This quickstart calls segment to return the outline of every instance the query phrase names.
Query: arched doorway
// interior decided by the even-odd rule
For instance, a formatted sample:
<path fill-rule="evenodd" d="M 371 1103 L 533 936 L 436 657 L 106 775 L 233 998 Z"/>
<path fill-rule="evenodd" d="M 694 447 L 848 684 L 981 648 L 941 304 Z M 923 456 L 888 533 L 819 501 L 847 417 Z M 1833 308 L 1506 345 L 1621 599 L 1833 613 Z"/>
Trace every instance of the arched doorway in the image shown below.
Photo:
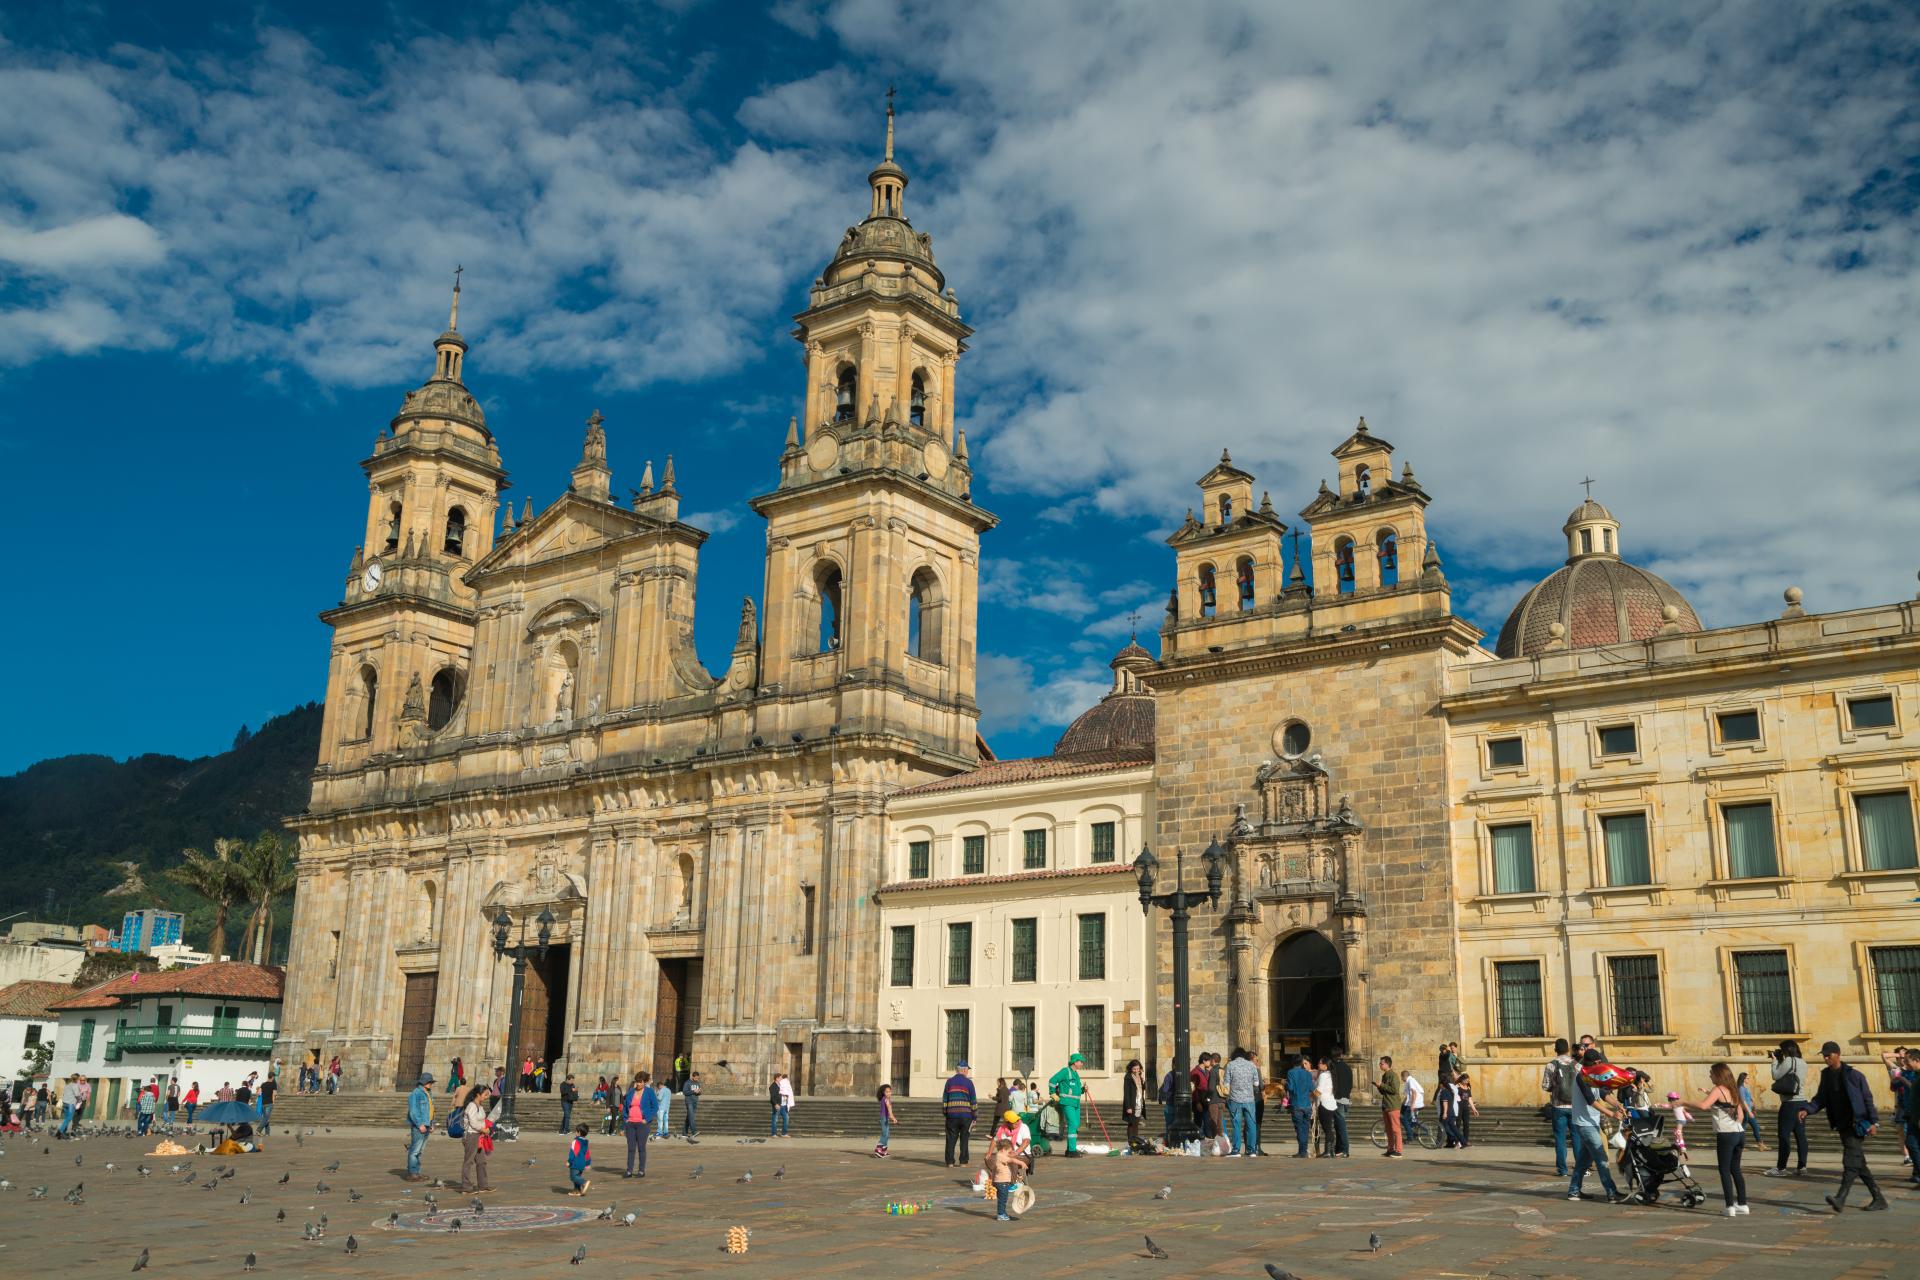
<path fill-rule="evenodd" d="M 1338 1053 L 1346 1047 L 1346 1017 L 1342 963 L 1336 949 L 1321 932 L 1306 930 L 1290 935 L 1276 947 L 1270 964 L 1268 985 L 1270 1000 L 1268 1068 L 1271 1076 L 1283 1073 L 1289 1059 L 1304 1051 L 1314 1055 Z"/>

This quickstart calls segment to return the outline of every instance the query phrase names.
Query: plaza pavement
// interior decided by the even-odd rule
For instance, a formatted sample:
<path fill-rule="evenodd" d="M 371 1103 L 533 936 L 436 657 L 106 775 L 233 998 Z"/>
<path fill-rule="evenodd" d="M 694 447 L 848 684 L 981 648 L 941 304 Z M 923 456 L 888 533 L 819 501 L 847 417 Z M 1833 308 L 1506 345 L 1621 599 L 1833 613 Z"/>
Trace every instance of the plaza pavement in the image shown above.
<path fill-rule="evenodd" d="M 165 1173 L 177 1158 L 143 1156 L 153 1142 L 110 1136 L 68 1144 L 14 1136 L 0 1144 L 0 1275 L 123 1276 L 145 1246 L 152 1275 L 235 1276 L 250 1249 L 262 1275 L 391 1277 L 704 1275 L 861 1276 L 1008 1274 L 1033 1277 L 1261 1276 L 1270 1261 L 1306 1280 L 1322 1277 L 1712 1277 L 1878 1280 L 1920 1276 L 1920 1199 L 1898 1166 L 1878 1169 L 1895 1205 L 1889 1213 L 1832 1215 L 1819 1200 L 1838 1180 L 1823 1168 L 1805 1180 L 1760 1178 L 1766 1160 L 1748 1161 L 1752 1216 L 1722 1218 L 1712 1169 L 1695 1168 L 1713 1195 L 1705 1210 L 1573 1203 L 1537 1148 L 1483 1146 L 1389 1161 L 1368 1147 L 1348 1159 L 1045 1158 L 1034 1181 L 1039 1202 L 1023 1221 L 997 1224 L 931 1142 L 900 1142 L 884 1162 L 853 1140 L 801 1138 L 750 1143 L 727 1137 L 650 1144 L 649 1178 L 622 1181 L 623 1140 L 596 1135 L 594 1187 L 585 1202 L 566 1197 L 565 1143 L 558 1135 L 528 1133 L 495 1153 L 489 1205 L 638 1213 L 632 1228 L 594 1220 L 537 1229 L 480 1228 L 457 1189 L 435 1192 L 443 1215 L 461 1214 L 464 1229 L 389 1229 L 388 1214 L 420 1215 L 426 1186 L 402 1184 L 403 1132 L 397 1127 L 274 1135 L 266 1152 L 237 1158 L 197 1156 L 191 1183 Z M 438 1135 L 428 1144 L 424 1171 L 457 1180 L 460 1144 Z M 724 1253 L 725 1229 L 738 1224 L 752 1230 L 746 1256 Z M 907 1218 L 885 1213 L 887 1199 L 934 1201 L 935 1208 Z M 240 1171 L 210 1191 L 201 1186 L 221 1163 Z M 302 1241 L 303 1226 L 329 1217 L 323 1240 Z M 1146 1234 L 1172 1256 L 1164 1262 L 1146 1256 Z M 76 1182 L 85 1183 L 82 1205 L 61 1199 Z M 1377 1255 L 1365 1247 L 1372 1231 L 1384 1238 Z M 133 1170 L 143 1160 L 157 1171 L 143 1180 Z M 27 1198 L 38 1184 L 50 1188 L 44 1202 Z M 588 1255 L 577 1268 L 568 1261 L 582 1243 Z"/>

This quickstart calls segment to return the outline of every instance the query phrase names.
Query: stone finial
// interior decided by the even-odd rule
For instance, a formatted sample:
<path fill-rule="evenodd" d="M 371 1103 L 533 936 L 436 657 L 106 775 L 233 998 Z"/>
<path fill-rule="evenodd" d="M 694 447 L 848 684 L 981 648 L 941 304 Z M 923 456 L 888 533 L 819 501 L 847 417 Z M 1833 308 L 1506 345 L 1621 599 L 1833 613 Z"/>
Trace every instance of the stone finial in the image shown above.
<path fill-rule="evenodd" d="M 1676 634 L 1685 630 L 1678 621 L 1679 615 L 1679 610 L 1677 606 L 1669 603 L 1662 608 L 1662 624 L 1658 630 L 1658 634 Z"/>
<path fill-rule="evenodd" d="M 1361 435 L 1365 435 L 1369 433 L 1369 427 L 1363 415 L 1359 417 L 1356 429 L 1356 434 Z"/>
<path fill-rule="evenodd" d="M 513 533 L 515 529 L 514 511 L 511 502 L 502 503 L 503 515 L 502 536 L 503 538 Z"/>
<path fill-rule="evenodd" d="M 534 505 L 529 495 L 524 505 L 520 523 L 522 527 L 530 524 L 534 516 Z"/>
<path fill-rule="evenodd" d="M 870 424 L 878 422 L 881 418 L 881 412 L 876 391 L 870 398 L 870 403 L 867 415 L 867 422 Z"/>
<path fill-rule="evenodd" d="M 1920 599 L 1920 591 L 1916 591 L 1916 599 Z M 1920 576 L 1920 575 L 1916 575 L 1919 576 Z"/>
<path fill-rule="evenodd" d="M 1220 461 L 1221 465 L 1231 465 L 1230 451 L 1227 448 L 1223 448 Z"/>
<path fill-rule="evenodd" d="M 1786 589 L 1783 594 L 1786 607 L 1783 611 L 1782 617 L 1798 617 L 1806 615 L 1802 606 L 1803 594 L 1802 589 L 1795 585 Z"/>
<path fill-rule="evenodd" d="M 1566 634 L 1566 626 L 1557 620 L 1549 623 L 1548 630 L 1550 639 L 1543 649 L 1549 651 L 1564 650 L 1567 646 L 1565 638 Z"/>
<path fill-rule="evenodd" d="M 645 464 L 638 494 L 643 497 L 652 493 L 654 486 L 653 464 L 649 458 Z"/>
<path fill-rule="evenodd" d="M 785 442 L 785 449 L 790 452 L 799 450 L 799 438 L 797 422 L 797 416 L 790 416 L 789 424 Z"/>
<path fill-rule="evenodd" d="M 408 532 L 402 555 L 402 560 L 412 560 L 415 555 L 415 534 L 411 528 Z"/>
<path fill-rule="evenodd" d="M 364 548 L 357 545 L 350 566 L 350 575 L 360 573 L 364 566 Z"/>
<path fill-rule="evenodd" d="M 1437 541 L 1428 539 L 1422 561 L 1422 570 L 1423 576 L 1440 577 L 1442 573 L 1442 561 L 1437 549 Z"/>
<path fill-rule="evenodd" d="M 1319 494 L 1323 496 L 1330 494 L 1330 490 L 1326 481 L 1323 477 L 1319 483 Z"/>
<path fill-rule="evenodd" d="M 665 466 L 663 472 L 661 489 L 663 493 L 672 493 L 675 488 L 675 466 L 673 456 L 670 452 L 666 458 Z"/>
<path fill-rule="evenodd" d="M 1270 492 L 1263 490 L 1262 497 L 1259 509 L 1262 514 L 1269 515 L 1273 514 L 1273 507 L 1270 496 Z"/>
<path fill-rule="evenodd" d="M 958 428 L 956 434 L 955 457 L 961 461 L 965 461 L 970 457 L 964 428 Z"/>
<path fill-rule="evenodd" d="M 1416 487 L 1417 483 L 1410 460 L 1404 462 L 1401 482 L 1405 487 Z"/>

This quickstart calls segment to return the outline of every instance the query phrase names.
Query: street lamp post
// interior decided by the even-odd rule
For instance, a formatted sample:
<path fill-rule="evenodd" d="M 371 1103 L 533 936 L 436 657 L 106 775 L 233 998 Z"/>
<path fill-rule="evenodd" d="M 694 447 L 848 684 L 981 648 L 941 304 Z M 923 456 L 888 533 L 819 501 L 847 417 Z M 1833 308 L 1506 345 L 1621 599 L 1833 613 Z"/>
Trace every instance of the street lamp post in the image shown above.
<path fill-rule="evenodd" d="M 543 960 L 548 950 L 555 919 L 549 909 L 544 908 L 534 922 L 537 926 L 536 941 L 529 943 L 523 923 L 519 941 L 509 946 L 508 938 L 513 922 L 503 905 L 494 918 L 493 948 L 498 957 L 512 956 L 514 962 L 506 1065 L 499 1124 L 510 1134 L 516 1131 L 515 1103 L 518 1081 L 518 1061 L 525 973 L 530 952 Z"/>
<path fill-rule="evenodd" d="M 1159 860 L 1145 846 L 1133 865 L 1138 871 L 1139 895 L 1144 914 L 1156 905 L 1169 911 L 1173 929 L 1173 989 L 1175 1036 L 1173 1069 L 1174 1077 L 1174 1116 L 1170 1135 L 1177 1146 L 1197 1136 L 1192 1117 L 1189 993 L 1188 924 L 1191 909 L 1203 899 L 1211 906 L 1217 906 L 1228 856 L 1216 839 L 1204 852 L 1207 888 L 1204 893 L 1188 892 L 1184 884 L 1184 853 L 1176 853 L 1176 876 L 1174 892 L 1156 895 L 1154 891 Z"/>

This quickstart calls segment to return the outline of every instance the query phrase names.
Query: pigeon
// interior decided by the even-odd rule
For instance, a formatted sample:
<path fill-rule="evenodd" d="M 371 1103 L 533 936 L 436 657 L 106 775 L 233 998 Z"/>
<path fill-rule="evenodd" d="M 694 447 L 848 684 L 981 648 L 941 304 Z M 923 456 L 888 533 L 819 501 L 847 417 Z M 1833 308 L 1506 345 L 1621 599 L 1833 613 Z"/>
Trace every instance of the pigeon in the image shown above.
<path fill-rule="evenodd" d="M 775 1180 L 780 1180 L 784 1178 L 784 1164 L 778 1168 L 773 1176 Z"/>
<path fill-rule="evenodd" d="M 316 1191 L 323 1194 L 328 1193 L 331 1189 L 329 1185 L 323 1181 L 316 1183 Z"/>
<path fill-rule="evenodd" d="M 396 1211 L 389 1214 L 388 1225 L 391 1227 L 397 1226 L 399 1221 L 399 1215 Z"/>
<path fill-rule="evenodd" d="M 358 1248 L 357 1240 L 351 1233 L 346 1240 L 345 1249 L 346 1254 L 351 1255 L 357 1254 Z"/>
<path fill-rule="evenodd" d="M 286 1216 L 284 1209 L 279 1209 L 276 1214 L 276 1221 L 284 1221 Z"/>
<path fill-rule="evenodd" d="M 588 1251 L 584 1245 L 579 1245 L 570 1259 L 571 1265 L 578 1266 L 584 1261 Z"/>
<path fill-rule="evenodd" d="M 327 1215 L 323 1213 L 320 1217 L 319 1224 L 323 1232 L 329 1223 L 329 1219 Z"/>
<path fill-rule="evenodd" d="M 29 1195 L 29 1199 L 45 1199 L 50 1187 L 44 1184 L 36 1186 L 32 1189 Z"/>
<path fill-rule="evenodd" d="M 350 1187 L 347 1192 L 347 1195 L 350 1203 L 356 1203 L 363 1198 L 363 1194 Z"/>
<path fill-rule="evenodd" d="M 1170 1255 L 1152 1241 L 1150 1236 L 1143 1237 L 1148 1255 L 1158 1260 L 1168 1260 Z"/>
<path fill-rule="evenodd" d="M 430 1192 L 424 1196 L 424 1203 L 429 1212 L 437 1212 L 437 1198 Z"/>
<path fill-rule="evenodd" d="M 144 1270 L 148 1266 L 149 1258 L 149 1249 L 143 1248 L 132 1266 L 131 1271 L 138 1272 Z"/>
<path fill-rule="evenodd" d="M 703 1175 L 704 1169 L 704 1165 L 696 1165 L 688 1176 L 690 1181 L 697 1180 Z"/>
<path fill-rule="evenodd" d="M 1300 1280 L 1294 1274 L 1272 1264 L 1264 1264 L 1267 1274 L 1274 1280 Z"/>
<path fill-rule="evenodd" d="M 633 1212 L 629 1212 L 620 1219 L 620 1226 L 630 1227 L 634 1225 L 637 1219 L 637 1215 Z"/>
<path fill-rule="evenodd" d="M 220 1175 L 222 1180 L 227 1180 L 236 1176 L 237 1172 L 237 1168 L 230 1168 Z"/>
<path fill-rule="evenodd" d="M 104 1166 L 105 1171 L 110 1172 L 116 1171 L 117 1165 L 112 1162 L 107 1162 Z"/>
<path fill-rule="evenodd" d="M 470 1201 L 470 1207 L 475 1217 L 484 1216 L 486 1208 L 483 1202 L 477 1198 Z"/>
<path fill-rule="evenodd" d="M 609 1204 L 597 1217 L 597 1221 L 611 1221 L 615 1213 L 615 1205 Z"/>
<path fill-rule="evenodd" d="M 188 1166 L 180 1163 L 175 1163 L 167 1170 L 171 1174 L 178 1174 L 188 1171 Z"/>
<path fill-rule="evenodd" d="M 283 1173 L 278 1181 L 280 1185 L 286 1185 L 290 1180 L 291 1175 L 290 1170 Z"/>
<path fill-rule="evenodd" d="M 745 1184 L 751 1183 L 752 1179 L 752 1171 L 748 1168 L 735 1182 Z"/>
<path fill-rule="evenodd" d="M 83 1155 L 76 1155 L 74 1163 L 77 1168 L 83 1164 Z"/>
<path fill-rule="evenodd" d="M 1155 1200 L 1170 1200 L 1172 1193 L 1172 1189 L 1170 1184 L 1159 1189 L 1154 1195 Z"/>
<path fill-rule="evenodd" d="M 304 1227 L 303 1234 L 304 1239 L 310 1241 L 320 1239 L 320 1233 L 316 1228 L 313 1223 L 307 1222 Z"/>
<path fill-rule="evenodd" d="M 304 1136 L 298 1133 L 295 1134 L 296 1145 L 303 1147 L 304 1145 Z"/>
<path fill-rule="evenodd" d="M 13 1184 L 8 1179 L 0 1178 L 0 1191 L 4 1191 L 12 1189 Z"/>
<path fill-rule="evenodd" d="M 254 1271 L 257 1265 L 256 1255 L 250 1251 L 245 1257 L 242 1268 L 243 1272 L 250 1272 Z"/>
<path fill-rule="evenodd" d="M 536 1163 L 536 1158 L 527 1158 L 524 1163 L 525 1167 L 534 1167 Z"/>
<path fill-rule="evenodd" d="M 1369 1235 L 1368 1243 L 1370 1251 L 1375 1253 L 1379 1252 L 1382 1245 L 1382 1239 L 1378 1233 L 1373 1233 Z"/>
<path fill-rule="evenodd" d="M 239 1199 L 238 1203 L 243 1206 L 249 1204 L 251 1199 L 251 1195 L 250 1188 L 246 1188 L 243 1192 Z"/>
<path fill-rule="evenodd" d="M 456 1218 L 451 1221 L 449 1228 L 450 1231 L 457 1232 L 461 1229 L 462 1224 L 460 1219 Z"/>
<path fill-rule="evenodd" d="M 202 1185 L 202 1189 L 216 1189 L 218 1185 L 219 1179 L 214 1177 Z"/>
<path fill-rule="evenodd" d="M 135 1172 L 142 1178 L 147 1178 L 153 1173 L 153 1169 L 143 1164 L 136 1166 Z"/>
<path fill-rule="evenodd" d="M 341 1161 L 336 1160 L 327 1165 L 323 1166 L 323 1172 L 330 1173 L 339 1171 Z"/>

